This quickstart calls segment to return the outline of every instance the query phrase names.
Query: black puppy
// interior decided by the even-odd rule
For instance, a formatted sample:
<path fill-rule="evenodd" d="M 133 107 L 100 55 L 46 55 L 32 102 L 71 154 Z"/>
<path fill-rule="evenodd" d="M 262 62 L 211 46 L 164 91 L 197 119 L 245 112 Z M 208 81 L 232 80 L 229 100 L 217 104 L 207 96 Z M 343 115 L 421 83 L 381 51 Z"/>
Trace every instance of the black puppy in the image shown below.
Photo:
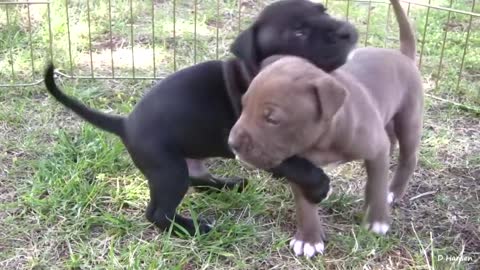
<path fill-rule="evenodd" d="M 232 187 L 236 184 L 245 184 L 241 178 L 223 179 L 211 175 L 203 164 L 203 159 L 213 157 L 234 158 L 227 142 L 229 132 L 236 120 L 240 109 L 240 97 L 246 90 L 251 79 L 256 73 L 261 60 L 273 54 L 289 54 L 306 57 L 319 67 L 329 71 L 343 64 L 348 54 L 357 41 L 357 31 L 349 23 L 337 20 L 329 16 L 322 5 L 300 0 L 283 0 L 267 6 L 250 28 L 241 33 L 232 46 L 232 51 L 238 58 L 227 61 L 208 61 L 176 72 L 153 87 L 139 102 L 129 116 L 125 117 L 108 115 L 88 108 L 74 99 L 64 94 L 56 85 L 54 79 L 54 67 L 51 63 L 45 72 L 45 84 L 50 93 L 62 104 L 90 123 L 121 138 L 135 164 L 148 180 L 150 191 L 150 201 L 146 211 L 146 218 L 161 229 L 169 228 L 173 220 L 191 234 L 195 233 L 194 221 L 175 213 L 176 209 L 190 186 Z M 284 177 L 307 188 L 318 187 L 315 192 L 308 191 L 312 200 L 317 201 L 323 199 L 328 191 L 329 179 L 323 172 L 304 159 L 293 157 L 272 171 L 276 177 Z M 201 219 L 198 222 L 200 232 L 207 232 L 212 228 Z"/>

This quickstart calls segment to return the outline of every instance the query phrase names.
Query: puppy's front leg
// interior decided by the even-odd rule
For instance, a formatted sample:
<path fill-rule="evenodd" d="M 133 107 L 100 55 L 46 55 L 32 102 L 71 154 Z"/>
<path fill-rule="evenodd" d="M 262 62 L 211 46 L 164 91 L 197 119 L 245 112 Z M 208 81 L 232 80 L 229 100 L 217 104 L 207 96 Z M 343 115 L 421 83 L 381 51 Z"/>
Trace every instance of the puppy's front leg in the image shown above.
<path fill-rule="evenodd" d="M 290 247 L 293 248 L 295 255 L 304 255 L 310 258 L 317 254 L 323 254 L 325 245 L 324 242 L 326 240 L 325 235 L 317 210 L 317 206 L 306 199 L 301 188 L 297 185 L 291 182 L 290 184 L 294 197 L 296 210 L 297 228 L 296 234 L 290 243 Z"/>
<path fill-rule="evenodd" d="M 388 231 L 390 222 L 389 207 L 387 200 L 388 188 L 388 176 L 389 154 L 389 142 L 387 137 L 385 142 L 380 145 L 381 149 L 374 158 L 365 161 L 367 176 L 368 177 L 366 186 L 365 195 L 366 219 L 366 227 L 372 231 L 379 234 L 384 234 Z"/>

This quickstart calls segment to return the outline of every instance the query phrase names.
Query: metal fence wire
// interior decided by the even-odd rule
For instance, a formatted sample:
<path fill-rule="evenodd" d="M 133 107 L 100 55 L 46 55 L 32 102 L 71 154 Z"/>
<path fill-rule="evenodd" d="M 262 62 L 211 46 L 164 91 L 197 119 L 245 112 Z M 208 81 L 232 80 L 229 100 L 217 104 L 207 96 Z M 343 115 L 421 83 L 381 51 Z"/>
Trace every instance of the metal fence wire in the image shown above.
<path fill-rule="evenodd" d="M 236 34 L 246 27 L 264 6 L 274 1 L 236 0 L 153 0 L 145 1 L 123 0 L 104 0 L 0 1 L 0 87 L 20 87 L 36 85 L 42 83 L 42 71 L 47 60 L 54 61 L 62 71 L 59 75 L 74 79 L 140 79 L 157 80 L 178 69 L 204 60 L 225 58 L 229 55 L 228 48 Z M 447 96 L 439 99 L 462 101 L 463 90 L 480 91 L 480 36 L 480 11 L 475 0 L 426 0 L 422 1 L 401 1 L 416 29 L 418 62 L 427 83 L 433 89 L 443 87 L 458 97 Z M 332 15 L 349 20 L 359 29 L 361 36 L 359 45 L 368 46 L 393 47 L 398 45 L 397 27 L 388 1 L 342 0 L 324 0 L 325 4 Z"/>

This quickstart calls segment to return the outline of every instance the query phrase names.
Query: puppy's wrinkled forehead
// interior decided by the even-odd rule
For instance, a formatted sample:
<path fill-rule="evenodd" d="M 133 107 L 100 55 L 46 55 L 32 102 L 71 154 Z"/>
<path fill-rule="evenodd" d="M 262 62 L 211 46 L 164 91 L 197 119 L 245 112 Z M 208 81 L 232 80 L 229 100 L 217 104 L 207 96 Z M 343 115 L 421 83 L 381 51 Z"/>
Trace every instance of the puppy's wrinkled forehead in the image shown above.
<path fill-rule="evenodd" d="M 290 81 L 294 82 L 298 80 L 302 80 L 311 79 L 323 72 L 308 60 L 300 57 L 294 56 L 278 56 L 274 55 L 264 60 L 266 62 L 272 58 L 275 60 L 270 64 L 266 65 L 265 68 L 255 77 L 259 80 L 266 80 L 278 78 L 280 77 Z M 276 56 L 279 59 L 275 59 Z"/>
<path fill-rule="evenodd" d="M 265 9 L 260 13 L 258 21 L 260 22 L 264 22 L 267 20 L 270 22 L 276 22 L 281 24 L 285 24 L 293 22 L 298 22 L 303 20 L 301 19 L 311 16 L 318 16 L 326 11 L 325 7 L 321 4 L 308 1 L 304 0 L 283 0 L 271 4 Z M 288 16 L 285 16 L 287 10 L 288 12 Z"/>

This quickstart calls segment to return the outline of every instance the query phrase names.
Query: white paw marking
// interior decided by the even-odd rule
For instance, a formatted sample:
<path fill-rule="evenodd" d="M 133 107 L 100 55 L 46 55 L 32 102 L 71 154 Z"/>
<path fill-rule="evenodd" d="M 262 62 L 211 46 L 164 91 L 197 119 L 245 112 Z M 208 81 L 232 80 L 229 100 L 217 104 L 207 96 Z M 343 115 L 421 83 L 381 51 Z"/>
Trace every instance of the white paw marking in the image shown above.
<path fill-rule="evenodd" d="M 378 234 L 383 235 L 385 235 L 389 229 L 389 225 L 387 223 L 379 222 L 374 222 L 371 227 L 369 225 L 371 231 Z"/>
<path fill-rule="evenodd" d="M 294 244 L 294 245 L 293 249 L 296 256 L 299 256 L 303 254 L 303 241 L 296 241 Z"/>
<path fill-rule="evenodd" d="M 304 246 L 303 251 L 304 249 L 304 255 L 308 258 L 310 258 L 314 256 L 316 252 L 314 246 L 308 243 L 307 242 Z"/>
<path fill-rule="evenodd" d="M 323 254 L 325 247 L 323 242 L 315 243 L 317 244 L 304 243 L 303 241 L 293 238 L 290 242 L 290 248 L 292 248 L 296 256 L 300 256 L 303 255 L 308 258 L 312 258 L 313 257 L 317 254 Z"/>
<path fill-rule="evenodd" d="M 387 200 L 388 204 L 392 204 L 394 200 L 394 194 L 393 192 L 389 192 L 388 197 L 387 195 Z"/>
<path fill-rule="evenodd" d="M 214 220 L 210 222 L 206 225 L 209 226 L 211 228 L 213 228 L 216 224 L 216 220 Z"/>
<path fill-rule="evenodd" d="M 315 248 L 316 252 L 320 253 L 318 254 L 323 254 L 325 247 L 323 242 L 321 242 L 316 244 L 315 243 Z"/>
<path fill-rule="evenodd" d="M 289 245 L 291 249 L 292 248 L 293 248 L 296 241 L 298 241 L 294 238 L 291 238 L 293 239 L 291 240 Z"/>

